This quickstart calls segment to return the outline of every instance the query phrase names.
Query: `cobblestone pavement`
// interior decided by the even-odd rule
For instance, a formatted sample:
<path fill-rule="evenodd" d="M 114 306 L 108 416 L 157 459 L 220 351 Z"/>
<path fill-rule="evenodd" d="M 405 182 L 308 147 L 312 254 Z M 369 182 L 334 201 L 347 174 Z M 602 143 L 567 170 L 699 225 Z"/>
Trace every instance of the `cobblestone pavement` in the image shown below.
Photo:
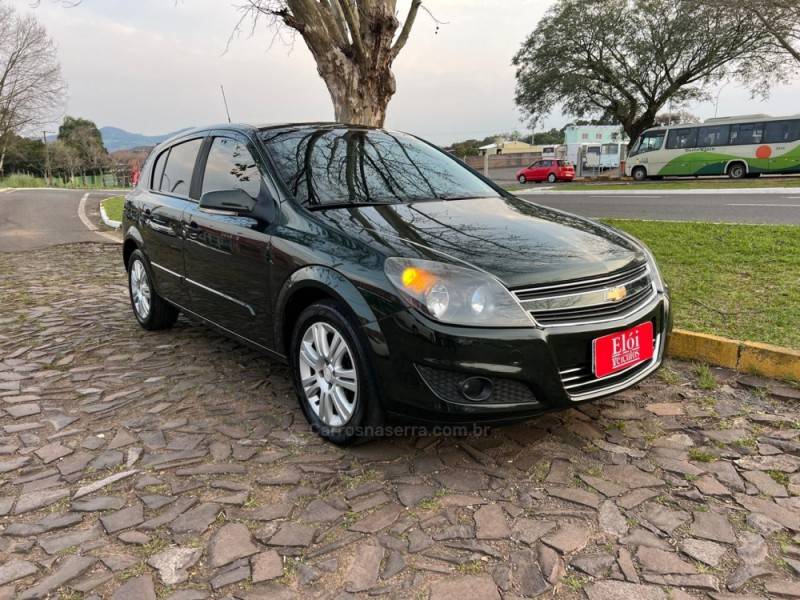
<path fill-rule="evenodd" d="M 286 368 L 182 318 L 174 330 L 156 334 L 141 331 L 130 313 L 117 246 L 86 244 L 0 256 L 0 524 L 0 598 L 240 598 L 251 599 L 384 597 L 473 600 L 530 598 L 649 599 L 800 597 L 800 414 L 797 389 L 717 370 L 705 372 L 680 362 L 628 393 L 477 437 L 393 439 L 342 449 L 322 442 L 308 430 L 291 390 Z"/>

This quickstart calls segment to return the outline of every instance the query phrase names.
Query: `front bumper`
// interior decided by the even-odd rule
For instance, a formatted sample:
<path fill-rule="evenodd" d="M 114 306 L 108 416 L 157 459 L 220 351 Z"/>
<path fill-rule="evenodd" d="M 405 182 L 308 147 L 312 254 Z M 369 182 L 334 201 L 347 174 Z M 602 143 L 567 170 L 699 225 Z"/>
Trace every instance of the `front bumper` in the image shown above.
<path fill-rule="evenodd" d="M 467 422 L 489 424 L 500 424 L 522 420 L 550 411 L 570 408 L 579 403 L 619 392 L 637 383 L 658 369 L 662 362 L 671 326 L 669 295 L 659 292 L 636 312 L 613 322 L 546 328 L 490 329 L 443 325 L 430 320 L 416 311 L 405 310 L 379 321 L 389 353 L 375 359 L 375 367 L 383 394 L 383 406 L 387 415 L 409 420 L 430 423 Z M 630 369 L 602 379 L 595 378 L 592 372 L 592 341 L 601 336 L 630 328 L 648 321 L 653 322 L 655 338 L 653 359 Z M 495 382 L 495 394 L 486 402 L 471 402 L 459 396 L 455 386 L 468 376 L 483 376 Z"/>

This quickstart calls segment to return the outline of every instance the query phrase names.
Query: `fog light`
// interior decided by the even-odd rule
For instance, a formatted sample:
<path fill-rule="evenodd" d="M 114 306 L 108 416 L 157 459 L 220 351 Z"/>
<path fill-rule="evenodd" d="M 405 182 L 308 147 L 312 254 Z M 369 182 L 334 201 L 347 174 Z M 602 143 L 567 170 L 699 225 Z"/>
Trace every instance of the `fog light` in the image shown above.
<path fill-rule="evenodd" d="M 461 394 L 468 400 L 474 402 L 482 402 L 488 400 L 492 394 L 493 390 L 493 385 L 490 379 L 483 377 L 469 377 L 461 382 Z"/>

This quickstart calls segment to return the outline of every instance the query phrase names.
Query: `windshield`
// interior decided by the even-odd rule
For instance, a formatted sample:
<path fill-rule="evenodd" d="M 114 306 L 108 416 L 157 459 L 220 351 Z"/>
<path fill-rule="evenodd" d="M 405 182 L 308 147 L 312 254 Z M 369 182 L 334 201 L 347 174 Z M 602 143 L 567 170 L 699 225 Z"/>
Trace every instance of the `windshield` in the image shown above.
<path fill-rule="evenodd" d="M 381 130 L 342 127 L 326 128 L 300 126 L 294 127 L 262 130 L 261 137 L 277 168 L 279 174 L 299 202 L 310 207 L 322 207 L 334 205 L 389 203 L 405 203 L 423 200 L 498 196 L 497 192 L 447 154 L 409 135 Z"/>
<path fill-rule="evenodd" d="M 645 132 L 637 141 L 629 154 L 631 156 L 661 149 L 665 137 L 666 131 L 664 130 Z"/>

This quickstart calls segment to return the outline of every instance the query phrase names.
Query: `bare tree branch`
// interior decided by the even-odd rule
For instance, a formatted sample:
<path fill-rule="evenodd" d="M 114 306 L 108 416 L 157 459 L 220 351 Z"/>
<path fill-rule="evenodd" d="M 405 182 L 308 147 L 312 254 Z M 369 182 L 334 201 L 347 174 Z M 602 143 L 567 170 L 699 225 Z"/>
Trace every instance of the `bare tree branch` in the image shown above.
<path fill-rule="evenodd" d="M 392 49 L 392 54 L 396 57 L 406 44 L 408 40 L 411 30 L 415 22 L 419 8 L 422 4 L 422 0 L 412 0 L 408 13 L 404 22 L 403 27 Z"/>

